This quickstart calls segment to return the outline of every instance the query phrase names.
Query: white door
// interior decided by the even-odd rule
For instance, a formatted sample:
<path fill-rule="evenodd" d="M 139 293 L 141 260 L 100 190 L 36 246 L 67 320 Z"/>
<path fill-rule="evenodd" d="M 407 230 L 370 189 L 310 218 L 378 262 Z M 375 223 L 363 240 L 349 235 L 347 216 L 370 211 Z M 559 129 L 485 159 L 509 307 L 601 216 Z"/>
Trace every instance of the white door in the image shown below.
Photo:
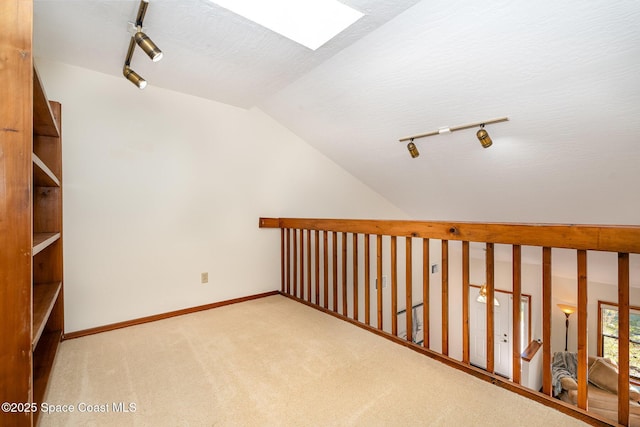
<path fill-rule="evenodd" d="M 499 305 L 494 305 L 494 372 L 508 378 L 512 378 L 511 337 L 512 339 L 512 295 L 500 292 L 495 292 L 495 297 Z M 486 369 L 486 305 L 477 301 L 477 292 L 472 291 L 469 295 L 470 315 L 470 362 L 475 366 Z"/>

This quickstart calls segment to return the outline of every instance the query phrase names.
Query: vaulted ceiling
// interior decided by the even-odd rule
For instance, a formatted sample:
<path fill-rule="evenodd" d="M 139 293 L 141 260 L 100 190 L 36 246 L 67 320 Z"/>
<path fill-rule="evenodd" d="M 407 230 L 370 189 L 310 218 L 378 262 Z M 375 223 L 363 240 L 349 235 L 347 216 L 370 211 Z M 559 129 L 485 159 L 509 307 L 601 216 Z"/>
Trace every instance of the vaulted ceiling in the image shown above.
<path fill-rule="evenodd" d="M 166 58 L 153 64 L 138 49 L 132 67 L 154 85 L 245 108 L 260 108 L 416 219 L 640 224 L 640 36 L 640 3 L 636 0 L 511 0 L 476 1 L 466 0 L 342 0 L 366 16 L 315 52 L 310 50 L 204 0 L 151 0 L 145 20 L 146 33 L 163 49 Z M 130 37 L 127 22 L 134 21 L 138 1 L 87 0 L 77 1 L 35 0 L 35 55 L 119 76 Z M 509 122 L 486 126 L 495 144 L 487 150 L 480 146 L 472 129 L 415 141 L 422 155 L 412 160 L 401 137 L 508 115 Z"/>

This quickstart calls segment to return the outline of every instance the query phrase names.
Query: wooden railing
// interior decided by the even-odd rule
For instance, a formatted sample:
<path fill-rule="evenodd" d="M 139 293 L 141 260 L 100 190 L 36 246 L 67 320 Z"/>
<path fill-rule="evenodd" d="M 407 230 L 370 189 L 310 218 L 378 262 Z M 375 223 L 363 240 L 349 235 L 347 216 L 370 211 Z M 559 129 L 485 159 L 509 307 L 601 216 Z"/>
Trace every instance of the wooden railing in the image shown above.
<path fill-rule="evenodd" d="M 629 426 L 629 254 L 640 254 L 640 226 L 557 225 L 326 219 L 260 218 L 260 228 L 281 228 L 281 293 L 371 331 L 473 375 L 550 406 L 595 425 L 608 425 L 615 422 L 587 412 L 587 383 L 588 361 L 587 336 L 587 251 L 602 251 L 618 253 L 619 354 L 618 397 L 618 423 Z M 522 246 L 540 247 L 542 258 L 540 292 L 542 303 L 542 392 L 520 386 L 521 353 L 520 310 L 519 304 L 513 304 L 512 380 L 494 374 L 494 326 L 494 304 L 486 303 L 486 370 L 471 366 L 469 338 L 470 246 L 471 242 L 485 245 L 486 301 L 494 301 L 495 279 L 494 244 L 511 245 L 512 287 L 513 301 L 520 301 L 522 293 Z M 552 285 L 552 248 L 576 249 L 577 267 L 577 308 L 578 408 L 552 398 L 551 348 Z M 453 266 L 448 263 L 452 254 L 449 241 L 461 241 L 461 304 L 452 304 L 449 275 Z M 431 245 L 441 245 L 441 301 L 430 299 Z M 462 316 L 462 357 L 458 360 L 449 356 L 452 316 Z M 412 329 L 414 300 L 422 302 L 423 341 L 420 345 L 413 342 Z M 406 330 L 406 337 L 398 337 L 398 289 L 402 286 L 405 297 L 406 324 L 400 326 Z M 398 277 L 398 238 L 404 238 L 405 272 Z M 383 266 L 386 262 L 390 272 L 390 301 L 384 301 Z M 438 303 L 441 315 L 439 325 L 430 324 L 430 310 L 434 310 Z M 413 281 L 421 269 L 422 295 L 414 295 Z M 434 343 L 430 338 L 430 331 L 440 326 L 441 343 Z M 383 235 L 389 243 L 389 260 L 383 258 Z M 422 251 L 415 255 L 414 245 Z M 361 314 L 360 299 L 364 306 Z"/>

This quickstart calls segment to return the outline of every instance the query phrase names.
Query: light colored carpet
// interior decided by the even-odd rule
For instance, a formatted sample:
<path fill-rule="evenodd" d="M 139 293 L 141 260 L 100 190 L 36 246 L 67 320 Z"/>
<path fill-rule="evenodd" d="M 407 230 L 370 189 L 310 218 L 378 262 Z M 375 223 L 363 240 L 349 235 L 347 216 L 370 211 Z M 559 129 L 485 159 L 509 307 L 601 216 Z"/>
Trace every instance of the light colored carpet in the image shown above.
<path fill-rule="evenodd" d="M 445 426 L 576 426 L 584 424 L 561 413 L 477 379 L 361 329 L 281 296 L 274 296 L 234 305 L 63 342 L 58 353 L 46 399 L 47 404 L 74 405 L 74 413 L 41 414 L 41 426 L 387 426 L 412 425 Z M 80 412 L 84 405 L 102 405 L 110 411 L 102 413 Z M 114 403 L 135 404 L 135 412 L 114 412 Z"/>

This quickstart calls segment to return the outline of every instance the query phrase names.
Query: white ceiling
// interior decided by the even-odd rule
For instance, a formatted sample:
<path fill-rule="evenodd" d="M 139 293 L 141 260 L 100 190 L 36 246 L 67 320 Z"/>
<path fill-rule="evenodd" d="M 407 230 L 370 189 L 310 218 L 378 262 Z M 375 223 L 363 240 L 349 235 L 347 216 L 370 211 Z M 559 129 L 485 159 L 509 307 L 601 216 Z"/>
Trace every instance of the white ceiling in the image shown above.
<path fill-rule="evenodd" d="M 331 42 L 314 52 L 204 0 L 151 0 L 145 20 L 146 32 L 166 54 L 163 60 L 154 64 L 138 49 L 131 66 L 151 84 L 244 108 L 259 107 L 416 219 L 485 221 L 640 224 L 640 2 L 636 0 L 492 0 L 342 0 L 367 15 Z M 138 1 L 83 0 L 79 1 L 35 0 L 35 55 L 119 76 L 129 40 L 126 23 L 135 19 Z M 508 115 L 510 121 L 486 127 L 495 143 L 489 150 L 481 147 L 471 130 L 416 140 L 421 156 L 411 159 L 400 137 Z"/>
<path fill-rule="evenodd" d="M 352 0 L 343 2 L 367 14 L 338 36 L 314 52 L 229 11 L 207 0 L 151 0 L 144 21 L 145 32 L 164 52 L 164 58 L 159 63 L 151 63 L 141 50 L 137 49 L 133 57 L 132 68 L 148 80 L 149 84 L 182 92 L 245 108 L 258 105 L 346 47 L 358 40 L 412 5 L 419 0 L 376 1 L 366 0 Z M 124 58 L 130 41 L 129 22 L 135 21 L 140 0 L 34 0 L 34 35 L 36 55 L 114 75 L 121 75 Z"/>

